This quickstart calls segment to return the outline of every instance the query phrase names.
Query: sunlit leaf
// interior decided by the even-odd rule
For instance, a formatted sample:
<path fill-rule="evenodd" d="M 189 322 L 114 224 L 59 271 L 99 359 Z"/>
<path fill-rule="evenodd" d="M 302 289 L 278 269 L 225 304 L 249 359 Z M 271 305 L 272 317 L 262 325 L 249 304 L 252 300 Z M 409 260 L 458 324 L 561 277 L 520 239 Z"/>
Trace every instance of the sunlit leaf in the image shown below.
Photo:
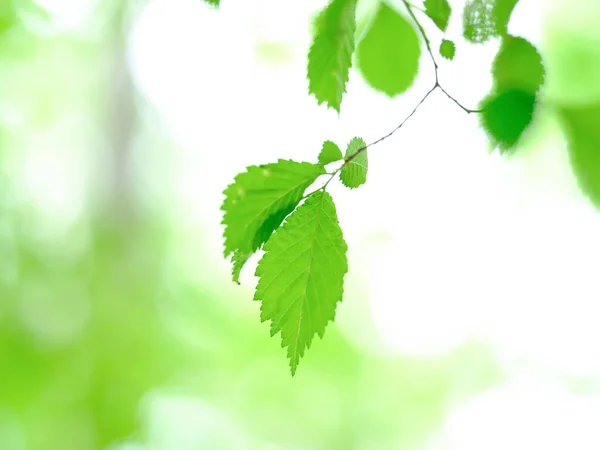
<path fill-rule="evenodd" d="M 226 197 L 221 208 L 224 214 L 222 223 L 225 225 L 224 236 L 225 257 L 233 253 L 233 280 L 237 281 L 241 270 L 245 262 L 271 235 L 284 219 L 299 203 L 305 190 L 320 175 L 324 173 L 324 169 L 321 165 L 282 160 L 276 163 L 248 167 L 246 171 L 237 175 L 233 183 L 223 191 Z"/>
<path fill-rule="evenodd" d="M 343 167 L 340 174 L 340 178 L 345 187 L 356 188 L 366 182 L 368 167 L 368 160 L 365 140 L 356 136 L 349 143 L 346 150 L 345 158 L 347 162 Z M 361 152 L 354 156 L 357 151 Z"/>
<path fill-rule="evenodd" d="M 220 0 L 204 0 L 204 2 L 210 5 L 215 7 L 219 7 L 220 5 Z"/>
<path fill-rule="evenodd" d="M 316 31 L 308 56 L 307 76 L 309 81 L 309 93 L 315 95 L 319 105 L 324 103 L 339 112 L 343 95 L 346 91 L 346 84 L 348 80 L 355 44 L 355 33 L 356 25 L 355 18 L 356 0 L 333 0 L 319 15 L 314 23 Z"/>
<path fill-rule="evenodd" d="M 346 254 L 347 248 L 339 225 L 333 200 L 327 192 L 317 191 L 306 199 L 305 203 L 290 215 L 283 226 L 276 230 L 264 247 L 265 252 L 255 272 L 259 279 L 254 299 L 262 301 L 261 321 L 271 320 L 271 336 L 281 332 L 282 346 L 286 347 L 292 374 L 296 371 L 300 359 L 309 347 L 315 334 L 323 337 L 326 325 L 330 321 L 334 319 L 337 302 L 341 301 L 343 292 L 343 278 L 348 269 Z"/>
<path fill-rule="evenodd" d="M 413 83 L 417 74 L 419 60 L 421 52 L 419 38 L 413 26 L 401 15 L 383 2 L 379 5 L 377 14 L 365 36 L 357 45 L 357 59 L 360 72 L 370 86 L 393 97 L 406 91 Z"/>
<path fill-rule="evenodd" d="M 448 25 L 451 12 L 451 8 L 447 0 L 425 0 L 424 5 L 426 14 L 431 18 L 436 25 L 442 32 L 446 31 Z"/>
<path fill-rule="evenodd" d="M 318 158 L 319 163 L 322 165 L 326 165 L 333 162 L 341 160 L 343 157 L 342 153 L 338 146 L 333 142 L 328 140 L 323 143 L 323 146 Z"/>
<path fill-rule="evenodd" d="M 468 0 L 465 5 L 463 11 L 463 36 L 469 41 L 473 43 L 483 43 L 494 37 L 503 37 L 507 32 L 508 24 L 514 8 L 519 0 Z"/>
<path fill-rule="evenodd" d="M 440 45 L 439 51 L 442 57 L 443 57 L 449 60 L 453 60 L 455 56 L 456 50 L 454 42 L 449 40 L 443 39 Z"/>
<path fill-rule="evenodd" d="M 560 112 L 563 119 L 565 133 L 567 137 L 570 160 L 571 165 L 581 190 L 592 202 L 596 207 L 600 209 L 600 103 L 588 106 L 576 108 L 562 108 Z"/>

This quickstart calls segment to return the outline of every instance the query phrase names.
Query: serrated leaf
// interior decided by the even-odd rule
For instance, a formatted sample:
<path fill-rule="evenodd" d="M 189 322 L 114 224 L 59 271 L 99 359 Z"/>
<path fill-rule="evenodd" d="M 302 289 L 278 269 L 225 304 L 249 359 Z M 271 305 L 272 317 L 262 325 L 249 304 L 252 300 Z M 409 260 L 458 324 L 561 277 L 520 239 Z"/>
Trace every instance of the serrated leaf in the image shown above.
<path fill-rule="evenodd" d="M 320 164 L 302 163 L 280 159 L 277 163 L 248 167 L 246 171 L 237 175 L 233 183 L 223 191 L 226 197 L 221 208 L 224 213 L 222 224 L 225 224 L 224 237 L 224 252 L 225 258 L 233 253 L 233 278 L 236 282 L 245 262 L 271 235 L 284 219 L 299 203 L 305 190 L 317 177 L 326 171 Z"/>
<path fill-rule="evenodd" d="M 574 108 L 561 108 L 560 112 L 564 125 L 564 129 L 568 142 L 568 148 L 571 166 L 576 177 L 580 188 L 596 207 L 600 209 L 600 104 L 595 104 L 584 107 Z"/>
<path fill-rule="evenodd" d="M 308 58 L 307 75 L 309 82 L 309 93 L 315 95 L 319 105 L 324 103 L 339 112 L 343 95 L 346 91 L 346 85 L 349 75 L 349 70 L 352 64 L 352 56 L 355 46 L 355 33 L 356 25 L 355 18 L 356 0 L 333 0 L 319 15 L 315 21 L 316 33 L 309 51 Z"/>
<path fill-rule="evenodd" d="M 442 32 L 446 31 L 451 13 L 451 8 L 447 0 L 425 0 L 424 4 L 425 12 Z"/>
<path fill-rule="evenodd" d="M 365 140 L 356 136 L 349 143 L 346 150 L 345 159 L 347 161 L 342 168 L 340 175 L 340 178 L 345 187 L 356 188 L 366 182 L 368 167 L 368 160 Z M 359 153 L 353 157 L 354 154 L 361 149 L 365 149 Z M 353 158 L 352 159 L 348 161 L 349 158 Z"/>
<path fill-rule="evenodd" d="M 382 2 L 372 23 L 364 38 L 357 45 L 357 57 L 358 67 L 363 77 L 371 87 L 393 97 L 405 92 L 413 83 L 417 74 L 421 51 L 419 38 L 413 26 L 401 15 L 386 4 Z"/>
<path fill-rule="evenodd" d="M 333 162 L 341 160 L 343 157 L 342 153 L 338 146 L 333 142 L 328 140 L 323 143 L 323 146 L 318 158 L 319 163 L 324 166 Z"/>
<path fill-rule="evenodd" d="M 440 45 L 439 51 L 442 57 L 443 57 L 449 60 L 453 60 L 456 52 L 456 50 L 454 42 L 449 40 L 443 39 Z"/>
<path fill-rule="evenodd" d="M 243 253 L 236 249 L 232 258 L 233 265 L 232 270 L 232 280 L 239 285 L 240 284 L 239 279 L 242 269 L 248 259 L 250 258 L 251 254 L 247 253 Z"/>
<path fill-rule="evenodd" d="M 532 93 L 536 93 L 544 82 L 545 72 L 541 57 L 536 48 L 530 42 L 523 38 L 506 35 L 503 39 L 502 44 L 494 60 L 492 67 L 492 73 L 496 88 L 501 90 L 514 89 L 520 89 Z"/>
<path fill-rule="evenodd" d="M 265 253 L 258 265 L 256 275 L 260 277 L 254 299 L 262 301 L 261 321 L 271 320 L 271 336 L 281 332 L 282 347 L 286 347 L 292 375 L 296 372 L 299 361 L 309 347 L 315 334 L 323 337 L 326 324 L 334 319 L 337 302 L 341 301 L 343 292 L 343 278 L 348 269 L 346 254 L 347 248 L 338 221 L 334 203 L 330 195 L 322 191 L 318 191 L 308 197 L 300 207 L 290 215 L 283 226 L 277 230 L 264 246 Z"/>
<path fill-rule="evenodd" d="M 516 145 L 523 133 L 531 123 L 536 102 L 536 96 L 530 93 L 522 90 L 513 89 L 491 94 L 483 100 L 481 106 L 483 110 L 481 114 L 482 125 L 494 143 L 498 146 L 500 151 L 503 152 L 510 150 Z"/>

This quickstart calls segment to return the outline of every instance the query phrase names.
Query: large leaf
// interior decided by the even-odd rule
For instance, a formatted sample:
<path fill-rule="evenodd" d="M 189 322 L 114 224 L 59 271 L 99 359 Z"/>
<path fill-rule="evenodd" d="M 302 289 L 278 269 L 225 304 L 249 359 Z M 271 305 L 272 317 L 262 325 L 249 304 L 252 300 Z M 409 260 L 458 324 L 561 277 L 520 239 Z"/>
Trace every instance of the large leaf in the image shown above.
<path fill-rule="evenodd" d="M 523 38 L 506 35 L 503 39 L 502 44 L 493 62 L 492 72 L 496 88 L 501 90 L 514 89 L 520 89 L 532 93 L 536 93 L 544 82 L 545 72 L 541 57 L 536 48 L 530 42 Z"/>
<path fill-rule="evenodd" d="M 426 14 L 427 14 L 441 31 L 444 32 L 446 31 L 448 25 L 451 12 L 451 8 L 447 0 L 425 0 L 424 5 Z"/>
<path fill-rule="evenodd" d="M 325 172 L 321 165 L 284 160 L 280 160 L 276 163 L 248 167 L 246 171 L 237 175 L 233 183 L 223 191 L 226 197 L 221 208 L 224 213 L 222 222 L 225 226 L 224 237 L 224 253 L 226 257 L 233 253 L 233 277 L 235 282 L 245 262 L 270 236 L 286 217 L 299 203 L 305 190 L 317 177 Z"/>
<path fill-rule="evenodd" d="M 482 108 L 481 121 L 482 125 L 492 140 L 502 153 L 514 148 L 524 132 L 531 123 L 536 102 L 536 96 L 523 90 L 514 89 L 500 92 L 496 94 L 491 94 L 482 101 Z"/>
<path fill-rule="evenodd" d="M 564 108 L 560 110 L 564 125 L 565 133 L 567 137 L 571 165 L 582 191 L 593 203 L 596 207 L 600 209 L 600 103 L 589 106 L 577 108 Z"/>
<path fill-rule="evenodd" d="M 291 371 L 293 375 L 305 350 L 310 347 L 314 335 L 318 334 L 322 339 L 327 322 L 334 319 L 337 302 L 341 301 L 343 292 L 343 278 L 348 269 L 346 254 L 347 248 L 339 225 L 333 200 L 327 192 L 317 191 L 306 199 L 305 203 L 290 215 L 285 224 L 275 232 L 264 247 L 265 253 L 258 265 L 256 275 L 260 277 L 254 299 L 262 301 L 261 321 L 271 320 L 271 336 L 281 332 L 282 346 L 287 348 Z"/>
<path fill-rule="evenodd" d="M 365 141 L 359 137 L 355 137 L 349 142 L 346 150 L 345 159 L 347 161 L 342 168 L 340 175 L 340 179 L 345 186 L 351 188 L 356 188 L 366 182 L 368 167 L 368 159 Z M 354 156 L 357 151 L 361 152 Z"/>
<path fill-rule="evenodd" d="M 316 33 L 309 51 L 308 58 L 307 74 L 309 82 L 309 93 L 314 94 L 319 104 L 325 103 L 339 112 L 343 95 L 346 91 L 346 84 L 348 80 L 355 44 L 355 34 L 356 24 L 355 20 L 356 0 L 333 0 L 321 13 L 315 22 Z"/>
<path fill-rule="evenodd" d="M 357 47 L 357 60 L 360 72 L 369 85 L 391 97 L 398 95 L 406 91 L 412 84 L 417 74 L 421 51 L 419 38 L 413 26 L 401 15 L 389 6 L 382 2 L 372 23 L 364 38 L 360 41 Z"/>

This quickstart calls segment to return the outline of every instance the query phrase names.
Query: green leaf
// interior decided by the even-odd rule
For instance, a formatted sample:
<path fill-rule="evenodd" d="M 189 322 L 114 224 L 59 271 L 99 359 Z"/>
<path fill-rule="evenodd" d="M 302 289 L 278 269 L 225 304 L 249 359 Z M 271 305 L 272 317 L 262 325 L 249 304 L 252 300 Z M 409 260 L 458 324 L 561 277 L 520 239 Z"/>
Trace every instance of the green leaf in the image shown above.
<path fill-rule="evenodd" d="M 355 18 L 356 0 L 333 0 L 319 15 L 314 23 L 316 29 L 316 33 L 309 51 L 308 58 L 307 74 L 309 82 L 309 93 L 315 95 L 319 105 L 324 103 L 339 112 L 343 95 L 346 91 L 346 84 L 348 80 L 355 44 L 354 40 L 356 25 Z"/>
<path fill-rule="evenodd" d="M 356 136 L 348 144 L 345 156 L 346 162 L 351 157 L 353 158 L 343 166 L 340 175 L 340 179 L 345 186 L 351 188 L 356 188 L 366 182 L 368 167 L 368 160 L 365 140 Z M 359 149 L 360 151 L 356 156 L 352 157 Z"/>
<path fill-rule="evenodd" d="M 323 143 L 323 146 L 318 158 L 319 163 L 323 166 L 333 162 L 341 160 L 343 157 L 341 150 L 339 148 L 334 142 L 328 140 Z"/>
<path fill-rule="evenodd" d="M 596 207 L 600 209 L 600 103 L 588 106 L 576 108 L 561 108 L 560 112 L 564 125 L 564 129 L 568 142 L 570 162 L 580 188 Z"/>
<path fill-rule="evenodd" d="M 247 253 L 243 253 L 239 250 L 235 250 L 232 259 L 233 264 L 232 271 L 232 280 L 239 285 L 240 284 L 239 279 L 242 269 L 248 259 L 250 258 L 251 254 Z"/>
<path fill-rule="evenodd" d="M 524 38 L 507 35 L 503 39 L 502 44 L 493 62 L 492 71 L 496 88 L 503 90 L 514 89 L 520 89 L 532 93 L 536 93 L 544 82 L 545 72 L 541 57 L 536 48 Z"/>
<path fill-rule="evenodd" d="M 494 37 L 504 36 L 507 33 L 507 29 L 511 14 L 519 0 L 468 0 L 463 10 L 463 36 L 469 41 L 473 43 L 483 43 Z"/>
<path fill-rule="evenodd" d="M 220 0 L 204 0 L 205 2 L 206 3 L 210 5 L 215 7 L 219 7 L 220 5 Z"/>
<path fill-rule="evenodd" d="M 500 151 L 504 152 L 514 148 L 522 135 L 532 121 L 536 100 L 535 95 L 525 91 L 516 89 L 513 89 L 491 94 L 483 100 L 481 106 L 483 110 L 481 115 L 482 121 L 482 125 L 494 143 L 498 146 Z"/>
<path fill-rule="evenodd" d="M 506 34 L 511 15 L 515 7 L 519 0 L 496 0 L 494 4 L 493 13 L 494 18 L 495 22 L 495 28 L 496 34 L 502 36 Z"/>
<path fill-rule="evenodd" d="M 425 12 L 442 32 L 446 31 L 448 25 L 451 12 L 451 8 L 447 0 L 425 0 L 424 4 Z"/>
<path fill-rule="evenodd" d="M 455 56 L 456 50 L 454 42 L 449 40 L 443 39 L 440 45 L 439 51 L 442 57 L 443 57 L 449 60 L 453 60 Z"/>
<path fill-rule="evenodd" d="M 284 160 L 280 160 L 276 163 L 248 167 L 246 171 L 237 175 L 234 182 L 224 190 L 225 198 L 221 208 L 224 213 L 222 224 L 225 225 L 224 236 L 225 258 L 233 253 L 233 280 L 237 282 L 244 263 L 271 235 L 284 219 L 299 203 L 305 190 L 317 177 L 326 171 L 321 165 Z"/>
<path fill-rule="evenodd" d="M 419 38 L 414 28 L 405 18 L 389 6 L 382 2 L 372 23 L 364 38 L 360 41 L 357 47 L 357 57 L 359 70 L 369 85 L 391 97 L 401 94 L 411 86 L 417 74 L 421 51 Z"/>
<path fill-rule="evenodd" d="M 493 13 L 493 2 L 486 0 L 469 0 L 465 5 L 463 12 L 463 35 L 465 39 L 473 43 L 484 43 L 495 35 L 495 27 Z"/>
<path fill-rule="evenodd" d="M 346 254 L 347 248 L 339 225 L 333 200 L 327 192 L 317 191 L 306 199 L 305 203 L 290 215 L 285 224 L 275 232 L 264 247 L 265 253 L 258 265 L 256 275 L 260 277 L 254 299 L 262 301 L 261 314 L 261 321 L 271 320 L 271 336 L 281 332 L 282 347 L 286 347 L 292 375 L 294 375 L 300 359 L 311 344 L 314 335 L 318 334 L 322 339 L 326 324 L 334 319 L 337 302 L 341 301 L 343 292 L 343 279 L 348 269 Z"/>

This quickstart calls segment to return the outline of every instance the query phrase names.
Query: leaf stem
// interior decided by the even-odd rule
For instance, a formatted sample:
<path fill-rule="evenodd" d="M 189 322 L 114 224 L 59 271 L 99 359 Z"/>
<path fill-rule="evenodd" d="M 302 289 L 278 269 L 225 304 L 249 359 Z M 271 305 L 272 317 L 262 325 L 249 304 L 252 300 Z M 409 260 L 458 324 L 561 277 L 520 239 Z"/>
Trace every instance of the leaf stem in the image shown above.
<path fill-rule="evenodd" d="M 320 190 L 325 191 L 328 185 L 331 181 L 343 168 L 347 164 L 368 148 L 379 143 L 393 135 L 397 131 L 411 118 L 430 95 L 438 88 L 446 97 L 452 101 L 465 112 L 469 114 L 476 113 L 481 113 L 483 109 L 472 109 L 468 108 L 463 105 L 443 88 L 439 81 L 439 68 L 432 50 L 431 46 L 424 29 L 414 14 L 413 9 L 417 9 L 421 11 L 421 9 L 412 4 L 407 0 L 402 0 L 409 14 L 416 25 L 425 43 L 426 49 L 429 54 L 434 67 L 435 80 L 434 84 L 417 104 L 408 116 L 396 127 L 387 134 L 374 141 L 369 144 L 358 149 L 352 154 L 344 159 L 343 163 L 335 170 L 331 173 L 329 178 L 322 187 L 304 196 L 305 198 Z"/>

